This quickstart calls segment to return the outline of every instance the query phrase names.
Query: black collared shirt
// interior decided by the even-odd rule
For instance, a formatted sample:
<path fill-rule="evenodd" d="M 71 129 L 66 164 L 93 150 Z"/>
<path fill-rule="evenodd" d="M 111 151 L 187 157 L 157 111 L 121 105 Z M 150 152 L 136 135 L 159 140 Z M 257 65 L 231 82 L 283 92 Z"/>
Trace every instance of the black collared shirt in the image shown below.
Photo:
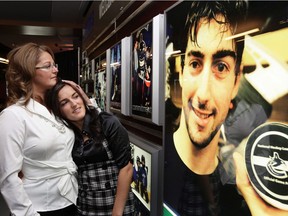
<path fill-rule="evenodd" d="M 113 158 L 120 169 L 127 165 L 131 158 L 131 150 L 129 138 L 127 131 L 116 117 L 106 112 L 101 112 L 99 115 L 102 124 L 102 130 L 106 140 L 108 141 L 108 147 L 113 154 Z M 91 131 L 90 125 L 92 122 L 91 114 L 87 113 L 84 120 L 83 127 L 83 131 L 75 131 L 75 144 L 73 150 L 73 159 L 77 165 L 93 163 L 108 160 L 108 156 L 106 151 L 103 145 L 104 140 L 96 140 L 93 135 L 93 131 Z M 84 142 L 83 138 L 83 134 L 87 135 L 90 138 Z"/>

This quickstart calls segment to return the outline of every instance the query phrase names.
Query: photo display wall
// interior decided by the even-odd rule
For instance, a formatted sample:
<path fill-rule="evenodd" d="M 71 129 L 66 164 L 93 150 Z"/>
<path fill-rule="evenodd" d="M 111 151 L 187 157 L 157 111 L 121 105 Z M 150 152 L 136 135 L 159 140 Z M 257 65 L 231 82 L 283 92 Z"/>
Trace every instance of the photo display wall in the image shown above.
<path fill-rule="evenodd" d="M 119 111 L 121 108 L 121 88 L 122 90 L 121 81 L 121 41 L 111 48 L 110 53 L 110 66 L 111 80 L 110 87 L 111 85 L 110 101 L 110 105 L 111 109 L 114 109 Z"/>
<path fill-rule="evenodd" d="M 233 18 L 240 22 L 233 37 L 228 37 L 223 29 L 216 28 L 217 24 L 201 25 L 196 32 L 197 43 L 187 36 L 194 28 L 190 31 L 185 31 L 185 23 L 191 25 L 195 16 L 200 13 L 199 4 L 206 4 L 202 1 L 180 1 L 165 11 L 166 41 L 165 129 L 164 134 L 164 192 L 163 215 L 226 215 L 247 216 L 251 214 L 245 199 L 238 193 L 235 178 L 235 167 L 233 159 L 234 152 L 238 152 L 248 168 L 248 173 L 253 187 L 262 186 L 261 193 L 261 199 L 274 204 L 278 208 L 288 210 L 288 181 L 286 168 L 277 167 L 276 163 L 288 164 L 288 152 L 287 148 L 288 138 L 287 130 L 288 126 L 288 21 L 288 2 L 262 1 L 248 1 L 246 21 L 239 21 L 243 16 Z M 262 134 L 255 135 L 255 131 L 273 122 L 273 126 Z M 235 62 L 243 45 L 242 63 L 237 66 Z M 269 186 L 276 188 L 279 194 L 273 198 L 266 198 L 275 193 Z M 268 138 L 278 126 L 286 129 L 280 130 Z M 250 161 L 261 160 L 255 165 L 246 163 Z M 261 175 L 254 174 L 256 170 L 261 170 Z M 236 72 L 241 72 L 241 76 L 235 76 Z M 191 10 L 197 6 L 197 13 Z M 208 67 L 207 59 L 212 60 Z M 209 68 L 205 73 L 203 68 Z M 199 100 L 206 96 L 205 100 Z M 253 143 L 249 142 L 253 137 Z"/>
<path fill-rule="evenodd" d="M 151 118 L 152 114 L 152 72 L 153 74 L 152 67 L 152 55 L 153 51 L 152 38 L 152 21 L 151 21 L 137 30 L 137 31 L 132 34 L 132 67 L 131 71 L 132 75 L 131 74 L 132 84 L 132 114 L 146 118 Z"/>

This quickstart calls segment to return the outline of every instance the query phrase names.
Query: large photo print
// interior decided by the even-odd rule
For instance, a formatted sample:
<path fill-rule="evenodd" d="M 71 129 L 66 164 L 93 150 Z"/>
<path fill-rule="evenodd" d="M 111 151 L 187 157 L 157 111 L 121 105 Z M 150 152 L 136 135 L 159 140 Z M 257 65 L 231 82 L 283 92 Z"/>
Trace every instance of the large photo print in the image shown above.
<path fill-rule="evenodd" d="M 107 109 L 106 102 L 106 79 L 106 53 L 102 54 L 102 55 L 95 59 L 95 69 L 96 67 L 95 76 L 95 98 L 96 102 L 101 110 L 104 111 L 108 110 Z"/>
<path fill-rule="evenodd" d="M 135 196 L 135 209 L 138 214 L 136 215 L 146 215 L 148 216 L 150 211 L 151 195 L 151 167 L 152 169 L 151 162 L 151 154 L 136 145 L 132 143 L 131 144 L 133 163 L 133 174 L 132 185 L 131 183 L 132 190 Z"/>
<path fill-rule="evenodd" d="M 147 118 L 151 118 L 152 112 L 152 72 L 153 74 L 152 67 L 152 55 L 153 51 L 152 46 L 152 22 L 150 22 L 143 26 L 136 31 L 132 35 L 132 96 L 132 114 L 143 117 Z"/>
<path fill-rule="evenodd" d="M 121 108 L 121 42 L 120 42 L 111 48 L 110 64 L 111 80 L 111 85 L 110 83 L 111 88 L 110 103 L 112 109 L 120 110 Z"/>
<path fill-rule="evenodd" d="M 281 146 L 288 143 L 287 125 L 288 121 L 288 56 L 287 52 L 288 18 L 287 12 L 288 8 L 287 2 L 261 1 L 182 1 L 165 11 L 166 27 L 166 56 L 165 123 L 164 148 L 165 152 L 164 183 L 164 215 L 224 215 L 245 216 L 265 207 L 275 213 L 288 211 L 288 181 L 286 168 L 288 160 L 287 148 Z M 248 188 L 255 192 L 253 199 L 245 199 L 247 191 L 242 188 Z M 256 133 L 259 138 L 254 134 L 264 125 L 269 127 L 263 134 Z M 272 147 L 272 140 L 281 140 L 277 147 Z M 281 194 L 270 196 L 276 193 L 268 185 L 273 185 Z M 245 149 L 252 149 L 255 155 L 245 153 Z M 270 131 L 275 129 L 279 130 L 270 138 Z M 254 171 L 261 167 L 262 174 L 257 175 Z M 263 189 L 263 193 L 259 193 L 259 184 Z M 245 163 L 252 171 L 246 170 Z M 257 153 L 254 149 L 262 147 Z M 279 139 L 275 139 L 275 135 L 280 135 Z M 256 162 L 256 166 L 247 163 L 252 163 Z M 252 177 L 246 174 L 254 173 Z M 279 175 L 282 179 L 276 179 Z"/>

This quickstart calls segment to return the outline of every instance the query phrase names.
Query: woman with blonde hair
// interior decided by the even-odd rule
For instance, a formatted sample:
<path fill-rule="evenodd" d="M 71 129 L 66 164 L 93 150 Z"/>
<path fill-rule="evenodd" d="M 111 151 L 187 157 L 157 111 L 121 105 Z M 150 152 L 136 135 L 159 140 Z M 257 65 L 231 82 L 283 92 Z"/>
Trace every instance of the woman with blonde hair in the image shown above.
<path fill-rule="evenodd" d="M 44 96 L 47 90 L 53 87 L 57 81 L 58 68 L 54 61 L 54 55 L 52 51 L 49 47 L 32 43 L 27 43 L 12 50 L 8 55 L 9 64 L 6 74 L 6 79 L 8 86 L 8 94 L 7 107 L 1 112 L 0 117 L 0 190 L 10 210 L 12 215 L 17 215 L 71 216 L 76 215 L 76 203 L 78 187 L 76 177 L 76 166 L 72 159 L 71 153 L 74 142 L 74 135 L 73 131 L 57 120 L 53 114 L 45 107 Z"/>

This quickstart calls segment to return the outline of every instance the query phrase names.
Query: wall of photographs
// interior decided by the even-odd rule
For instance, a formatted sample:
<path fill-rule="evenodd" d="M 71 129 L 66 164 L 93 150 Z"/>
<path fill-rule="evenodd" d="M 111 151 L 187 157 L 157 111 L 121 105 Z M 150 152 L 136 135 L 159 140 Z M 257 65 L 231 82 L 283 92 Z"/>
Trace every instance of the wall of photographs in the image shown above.
<path fill-rule="evenodd" d="M 164 107 L 164 93 L 162 90 L 164 87 L 164 42 L 164 15 L 158 15 L 150 21 L 139 28 L 128 37 L 124 38 L 108 49 L 105 53 L 89 62 L 83 63 L 82 84 L 90 83 L 93 79 L 95 82 L 95 88 L 91 92 L 90 85 L 86 85 L 85 90 L 89 92 L 89 96 L 94 96 L 101 109 L 115 113 L 120 112 L 125 115 L 132 116 L 137 119 L 153 123 L 157 125 L 163 125 L 164 119 L 164 114 L 162 111 Z M 107 56 L 109 56 L 110 64 L 106 65 Z M 103 64 L 101 57 L 105 59 L 105 66 L 101 65 Z M 96 78 L 91 79 L 94 73 Z M 106 82 L 106 77 L 110 81 Z M 109 97 L 106 96 L 109 91 Z M 124 65 L 125 71 L 122 70 Z M 154 48 L 152 43 L 155 43 Z"/>
<path fill-rule="evenodd" d="M 148 174 L 145 181 L 141 183 L 135 178 L 131 186 L 136 198 L 136 205 L 140 215 L 173 215 L 192 214 L 182 211 L 182 206 L 178 202 L 186 198 L 188 209 L 195 204 L 189 195 L 194 185 L 184 181 L 195 174 L 181 159 L 175 145 L 174 134 L 179 129 L 182 107 L 184 106 L 182 94 L 183 88 L 181 83 L 186 47 L 184 25 L 193 1 L 165 2 L 164 6 L 156 1 L 139 5 L 139 10 L 135 10 L 134 3 L 126 5 L 123 9 L 123 13 L 115 18 L 116 22 L 114 32 L 107 25 L 110 33 L 102 40 L 94 39 L 101 43 L 87 45 L 89 60 L 87 65 L 95 65 L 94 84 L 93 94 L 100 108 L 117 115 L 130 134 L 135 169 L 144 164 L 141 160 L 142 154 L 145 159 L 144 173 Z M 238 25 L 242 33 L 240 40 L 245 40 L 245 44 L 241 68 L 243 74 L 240 83 L 238 93 L 233 101 L 232 108 L 223 124 L 220 131 L 219 148 L 218 154 L 225 171 L 229 172 L 228 181 L 235 187 L 235 171 L 226 169 L 234 166 L 232 162 L 232 152 L 236 149 L 243 152 L 243 141 L 258 126 L 268 122 L 275 122 L 288 123 L 288 111 L 287 107 L 288 97 L 288 56 L 286 51 L 288 47 L 287 36 L 287 4 L 280 2 L 267 2 L 249 1 L 247 21 L 244 26 Z M 228 198 L 234 199 L 229 190 L 223 192 Z M 228 209 L 229 215 L 237 215 L 234 209 Z M 136 14 L 129 19 L 127 18 L 131 13 L 133 7 Z M 248 209 L 241 209 L 240 213 L 245 216 Z M 177 172 L 191 173 L 186 176 L 182 173 L 175 174 L 175 168 Z M 241 197 L 235 197 L 237 201 L 242 202 Z M 157 155 L 158 159 L 153 159 L 153 154 Z M 207 205 L 208 201 L 204 201 L 202 205 Z M 148 175 L 155 172 L 154 177 Z M 225 149 L 229 154 L 223 154 Z M 196 184 L 197 189 L 202 187 Z M 145 185 L 142 189 L 140 184 Z M 218 90 L 214 88 L 213 93 Z M 231 206 L 235 207 L 234 202 Z"/>

